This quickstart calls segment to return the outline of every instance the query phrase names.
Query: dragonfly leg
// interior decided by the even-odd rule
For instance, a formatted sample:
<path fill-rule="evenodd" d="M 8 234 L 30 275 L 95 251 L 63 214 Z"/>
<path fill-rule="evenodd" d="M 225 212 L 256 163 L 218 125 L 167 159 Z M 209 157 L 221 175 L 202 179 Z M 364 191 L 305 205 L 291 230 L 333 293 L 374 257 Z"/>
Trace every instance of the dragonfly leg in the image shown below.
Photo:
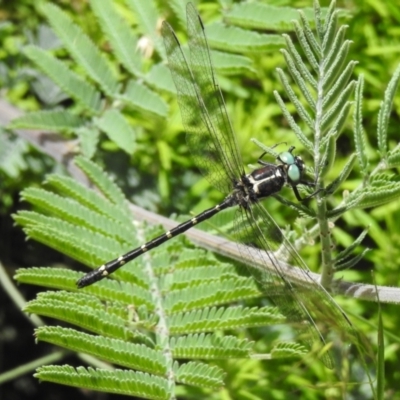
<path fill-rule="evenodd" d="M 262 165 L 274 165 L 274 164 L 266 162 L 261 160 L 267 153 L 266 151 L 262 153 L 258 160 L 258 163 Z M 287 142 L 281 141 L 283 142 L 279 142 L 270 147 L 271 150 L 280 145 L 283 144 L 287 145 Z M 289 152 L 293 151 L 295 147 L 293 146 L 291 146 L 289 150 Z"/>
<path fill-rule="evenodd" d="M 296 185 L 295 187 L 293 184 L 292 188 L 296 197 L 296 199 L 300 202 L 302 202 L 309 199 L 313 197 L 317 194 L 325 190 L 323 188 L 319 188 L 309 195 L 303 198 L 301 197 Z M 306 181 L 302 181 L 298 183 L 309 187 L 315 187 L 315 182 Z"/>

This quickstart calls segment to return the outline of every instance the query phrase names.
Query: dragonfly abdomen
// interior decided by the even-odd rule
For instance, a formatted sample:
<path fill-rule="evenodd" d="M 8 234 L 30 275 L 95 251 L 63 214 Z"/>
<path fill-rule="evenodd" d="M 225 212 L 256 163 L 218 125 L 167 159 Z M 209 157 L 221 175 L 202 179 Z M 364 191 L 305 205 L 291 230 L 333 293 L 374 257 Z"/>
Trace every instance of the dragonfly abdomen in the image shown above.
<path fill-rule="evenodd" d="M 138 257 L 144 253 L 154 248 L 159 246 L 170 239 L 186 231 L 201 222 L 210 218 L 219 212 L 225 209 L 233 206 L 237 204 L 232 196 L 228 195 L 223 202 L 211 208 L 204 211 L 196 216 L 148 242 L 113 260 L 90 272 L 78 280 L 77 285 L 80 288 L 90 285 L 100 280 L 114 272 L 128 262 Z"/>

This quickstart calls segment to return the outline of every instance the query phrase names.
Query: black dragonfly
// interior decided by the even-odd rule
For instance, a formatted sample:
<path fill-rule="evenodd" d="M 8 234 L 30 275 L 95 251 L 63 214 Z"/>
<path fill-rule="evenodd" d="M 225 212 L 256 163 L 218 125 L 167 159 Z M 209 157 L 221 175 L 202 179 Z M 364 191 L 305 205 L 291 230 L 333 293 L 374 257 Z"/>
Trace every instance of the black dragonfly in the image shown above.
<path fill-rule="evenodd" d="M 349 333 L 355 331 L 346 315 L 329 294 L 310 274 L 308 267 L 291 244 L 285 237 L 266 209 L 261 205 L 260 200 L 277 193 L 286 185 L 292 188 L 298 200 L 302 200 L 296 185 L 315 186 L 304 179 L 305 166 L 301 158 L 293 154 L 294 146 L 278 155 L 276 163 L 269 163 L 259 159 L 260 167 L 246 175 L 236 139 L 214 71 L 203 23 L 193 4 L 189 3 L 187 7 L 187 21 L 190 57 L 188 62 L 172 27 L 164 20 L 162 30 L 169 66 L 176 88 L 184 127 L 187 134 L 187 142 L 196 164 L 209 182 L 227 196 L 222 202 L 147 243 L 105 264 L 78 280 L 77 284 L 80 289 L 104 278 L 128 262 L 229 207 L 238 206 L 234 222 L 237 240 L 243 259 L 248 264 L 273 264 L 274 274 L 265 270 L 259 277 L 266 294 L 298 329 L 307 333 L 305 341 L 310 345 L 314 343 L 325 345 L 325 331 L 333 327 L 336 331 Z M 282 248 L 298 268 L 293 270 L 299 275 L 297 279 L 288 279 L 284 270 L 275 253 Z M 333 367 L 333 362 L 328 352 L 321 357 L 326 366 Z"/>

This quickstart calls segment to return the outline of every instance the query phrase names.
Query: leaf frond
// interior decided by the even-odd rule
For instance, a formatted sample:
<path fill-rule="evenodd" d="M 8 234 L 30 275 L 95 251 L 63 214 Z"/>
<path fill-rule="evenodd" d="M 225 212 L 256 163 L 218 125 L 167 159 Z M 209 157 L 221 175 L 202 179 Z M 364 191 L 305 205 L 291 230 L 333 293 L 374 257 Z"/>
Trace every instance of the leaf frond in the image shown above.
<path fill-rule="evenodd" d="M 111 45 L 116 55 L 125 68 L 135 76 L 142 76 L 141 65 L 142 64 L 139 52 L 137 51 L 138 39 L 133 33 L 126 21 L 119 15 L 115 6 L 112 2 L 106 1 L 90 1 L 91 7 L 99 21 L 100 25 Z"/>
<path fill-rule="evenodd" d="M 325 189 L 327 193 L 332 194 L 336 192 L 336 191 L 348 177 L 352 170 L 355 162 L 356 160 L 356 155 L 357 154 L 353 153 L 348 157 L 348 159 L 345 165 L 340 173 L 337 178 L 330 183 Z"/>
<path fill-rule="evenodd" d="M 184 310 L 200 308 L 208 306 L 218 305 L 236 301 L 240 299 L 249 299 L 259 297 L 261 294 L 256 284 L 252 278 L 246 278 L 237 277 L 225 279 L 222 282 L 216 281 L 169 292 L 165 302 L 165 306 L 168 311 L 172 313 Z"/>
<path fill-rule="evenodd" d="M 166 373 L 165 359 L 161 352 L 144 345 L 145 344 L 130 343 L 123 340 L 88 334 L 73 329 L 56 326 L 49 326 L 36 329 L 35 336 L 38 341 L 45 341 L 74 351 L 81 352 L 97 357 L 111 363 L 136 370 L 162 376 Z"/>
<path fill-rule="evenodd" d="M 131 370 L 115 370 L 111 371 L 98 369 L 79 367 L 76 369 L 70 366 L 45 366 L 38 368 L 34 376 L 42 381 L 47 381 L 86 389 L 99 390 L 98 382 L 101 382 L 101 390 L 105 392 L 122 394 L 132 396 L 139 396 L 143 398 L 158 400 L 166 400 L 170 398 L 169 394 L 168 381 L 164 378 L 153 376 L 146 373 L 130 371 Z"/>
<path fill-rule="evenodd" d="M 364 180 L 367 179 L 368 159 L 366 153 L 366 145 L 362 122 L 362 100 L 363 92 L 364 80 L 361 74 L 356 85 L 355 96 L 355 110 L 353 123 L 354 127 L 354 138 L 355 142 L 356 152 L 363 176 L 364 176 Z"/>
<path fill-rule="evenodd" d="M 54 293 L 50 292 L 41 293 L 35 300 L 28 302 L 24 309 L 25 312 L 55 318 L 75 325 L 95 333 L 108 337 L 142 343 L 153 346 L 152 340 L 147 336 L 137 330 L 132 330 L 126 323 L 129 316 L 128 310 L 121 305 L 116 309 L 113 310 L 104 306 L 100 301 L 92 296 L 81 293 L 70 293 L 63 291 Z"/>
<path fill-rule="evenodd" d="M 378 146 L 381 157 L 386 157 L 387 153 L 387 132 L 391 110 L 392 110 L 394 99 L 397 89 L 400 78 L 400 63 L 396 69 L 388 85 L 384 95 L 384 99 L 381 104 L 378 116 L 377 136 L 378 138 Z"/>
<path fill-rule="evenodd" d="M 81 168 L 93 183 L 101 192 L 104 196 L 117 205 L 123 210 L 126 215 L 131 215 L 128 206 L 126 199 L 121 189 L 115 183 L 108 174 L 101 170 L 100 166 L 84 157 L 76 157 L 74 161 L 79 168 Z"/>
<path fill-rule="evenodd" d="M 122 223 L 126 223 L 130 216 L 125 209 L 118 204 L 113 203 L 101 196 L 96 192 L 88 190 L 84 185 L 69 177 L 53 174 L 47 176 L 45 182 L 47 186 L 62 196 L 74 199 L 88 208 Z"/>
<path fill-rule="evenodd" d="M 181 333 L 185 334 L 207 332 L 215 330 L 240 328 L 262 326 L 269 322 L 275 324 L 283 321 L 285 319 L 278 312 L 276 308 L 272 307 L 255 308 L 237 307 L 212 307 L 199 310 L 171 315 L 170 320 L 171 331 L 175 334 Z"/>
<path fill-rule="evenodd" d="M 82 125 L 82 119 L 78 116 L 73 114 L 67 110 L 47 110 L 43 111 L 39 111 L 31 112 L 15 119 L 7 126 L 12 129 L 35 129 L 46 130 L 56 132 L 70 132 Z"/>
<path fill-rule="evenodd" d="M 216 366 L 211 366 L 203 363 L 191 361 L 187 363 L 180 365 L 177 371 L 176 376 L 177 381 L 189 385 L 213 389 L 219 389 L 223 384 L 223 379 L 225 376 L 225 372 L 220 368 Z"/>
<path fill-rule="evenodd" d="M 48 52 L 36 46 L 30 45 L 25 48 L 24 52 L 28 57 L 31 60 L 65 92 L 93 114 L 99 113 L 101 104 L 100 101 L 100 94 L 95 87 L 74 72 L 67 68 L 65 64 L 57 59 Z"/>
<path fill-rule="evenodd" d="M 193 334 L 185 336 L 173 337 L 171 338 L 170 345 L 175 358 L 192 359 L 218 359 L 241 358 L 247 358 L 252 351 L 253 344 L 246 339 L 239 339 L 233 336 L 226 336 L 222 337 L 216 334 L 209 334 L 202 333 L 198 334 Z"/>
<path fill-rule="evenodd" d="M 52 27 L 74 58 L 85 70 L 88 75 L 96 82 L 97 82 L 106 94 L 112 95 L 118 92 L 118 83 L 110 67 L 105 60 L 98 49 L 83 31 L 58 7 L 51 3 L 42 3 L 41 8 L 42 12 L 47 18 Z"/>
<path fill-rule="evenodd" d="M 295 343 L 287 342 L 281 342 L 274 346 L 274 347 L 271 352 L 271 358 L 276 359 L 280 358 L 295 357 L 300 357 L 305 354 L 307 353 L 307 349 L 303 346 L 299 344 Z"/>
<path fill-rule="evenodd" d="M 352 254 L 356 247 L 361 244 L 361 243 L 365 237 L 368 232 L 368 228 L 367 227 L 355 240 L 355 241 L 342 251 L 338 253 L 335 259 L 335 263 L 339 263 L 338 264 L 342 262 L 349 257 L 350 254 Z"/>
<path fill-rule="evenodd" d="M 370 250 L 371 249 L 365 248 L 361 253 L 355 256 L 350 258 L 345 261 L 339 262 L 335 264 L 335 268 L 337 271 L 341 271 L 350 269 L 354 266 L 358 264 Z"/>

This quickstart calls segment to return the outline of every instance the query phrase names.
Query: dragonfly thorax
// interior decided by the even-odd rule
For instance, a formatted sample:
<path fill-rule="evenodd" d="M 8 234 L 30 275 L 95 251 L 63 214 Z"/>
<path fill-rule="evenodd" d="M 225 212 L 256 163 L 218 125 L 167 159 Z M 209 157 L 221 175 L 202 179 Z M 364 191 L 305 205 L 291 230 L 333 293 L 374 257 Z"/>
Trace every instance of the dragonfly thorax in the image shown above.
<path fill-rule="evenodd" d="M 278 192 L 282 189 L 285 184 L 287 180 L 287 174 L 286 170 L 285 165 L 279 165 L 269 164 L 253 171 L 246 176 L 248 183 L 248 190 L 253 193 L 256 199 L 264 198 L 272 195 Z"/>
<path fill-rule="evenodd" d="M 284 185 L 287 184 L 294 188 L 301 183 L 304 169 L 305 168 L 303 160 L 298 156 L 291 154 L 294 147 L 290 147 L 288 151 L 280 153 L 277 158 L 280 164 L 274 164 L 258 160 L 264 166 L 254 170 L 249 174 L 241 177 L 241 179 L 234 184 L 235 190 L 233 194 L 233 202 L 245 208 L 251 203 L 255 202 L 260 199 L 265 198 L 280 192 Z"/>

